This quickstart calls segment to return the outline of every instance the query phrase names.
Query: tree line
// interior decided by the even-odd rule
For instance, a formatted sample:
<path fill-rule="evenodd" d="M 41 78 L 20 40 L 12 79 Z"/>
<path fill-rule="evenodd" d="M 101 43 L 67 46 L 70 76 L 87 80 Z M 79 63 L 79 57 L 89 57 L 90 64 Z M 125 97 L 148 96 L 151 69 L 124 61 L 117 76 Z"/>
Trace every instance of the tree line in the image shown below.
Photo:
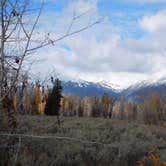
<path fill-rule="evenodd" d="M 62 97 L 61 114 L 64 116 L 75 116 L 82 117 L 80 116 L 95 117 L 101 117 L 115 119 L 131 121 L 139 121 L 148 124 L 159 124 L 160 122 L 164 122 L 166 119 L 166 98 L 157 93 L 153 93 L 149 94 L 147 98 L 144 99 L 142 103 L 137 103 L 133 101 L 129 101 L 124 98 L 126 97 L 121 97 L 121 98 L 117 100 L 110 97 L 105 93 L 104 93 L 99 97 L 95 96 L 83 97 L 82 98 L 77 96 L 70 95 L 63 98 Z"/>
<path fill-rule="evenodd" d="M 166 98 L 157 93 L 152 93 L 140 103 L 137 103 L 133 101 L 127 101 L 124 96 L 119 99 L 111 98 L 105 91 L 101 96 L 94 96 L 96 95 L 82 97 L 78 95 L 63 94 L 63 92 L 60 80 L 58 79 L 53 80 L 52 78 L 53 87 L 51 88 L 40 85 L 40 81 L 33 84 L 28 85 L 28 83 L 24 82 L 22 83 L 22 87 L 17 89 L 14 97 L 13 98 L 13 104 L 18 113 L 24 114 L 53 115 L 69 116 L 82 117 L 99 117 L 117 119 L 121 120 L 134 121 L 141 121 L 148 124 L 157 124 L 162 121 L 166 120 Z"/>

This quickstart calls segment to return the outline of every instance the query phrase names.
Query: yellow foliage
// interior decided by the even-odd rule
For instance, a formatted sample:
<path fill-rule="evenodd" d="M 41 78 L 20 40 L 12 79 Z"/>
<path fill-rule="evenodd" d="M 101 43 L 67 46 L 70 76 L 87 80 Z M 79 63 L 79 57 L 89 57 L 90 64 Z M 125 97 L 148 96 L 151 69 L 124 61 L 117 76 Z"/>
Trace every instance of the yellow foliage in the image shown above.
<path fill-rule="evenodd" d="M 41 102 L 40 91 L 39 87 L 36 87 L 36 102 L 35 100 L 36 106 L 37 114 L 41 114 L 40 103 Z"/>
<path fill-rule="evenodd" d="M 152 161 L 153 162 L 153 166 L 155 166 L 166 165 L 166 161 L 160 161 L 160 157 L 156 154 L 155 149 L 156 148 L 154 148 L 150 150 L 149 153 L 148 159 Z M 144 161 L 140 160 L 138 161 L 137 161 L 135 166 L 144 166 L 144 164 L 145 166 Z"/>
<path fill-rule="evenodd" d="M 144 161 L 140 160 L 136 162 L 136 166 L 144 166 Z"/>
<path fill-rule="evenodd" d="M 165 124 L 164 122 L 163 127 L 166 127 L 166 123 Z"/>
<path fill-rule="evenodd" d="M 160 162 L 161 165 L 166 165 L 166 161 L 162 161 L 164 162 Z"/>
<path fill-rule="evenodd" d="M 44 88 L 43 86 L 42 91 L 40 87 L 41 86 L 37 86 L 35 89 L 35 97 L 36 95 L 35 101 L 37 114 L 41 115 L 44 114 L 44 113 L 46 102 L 47 95 L 44 89 Z"/>
<path fill-rule="evenodd" d="M 155 154 L 151 153 L 149 157 L 150 160 L 154 161 L 158 161 L 160 158 Z"/>
<path fill-rule="evenodd" d="M 17 109 L 18 99 L 16 95 L 14 95 L 13 100 L 13 104 L 15 111 Z"/>

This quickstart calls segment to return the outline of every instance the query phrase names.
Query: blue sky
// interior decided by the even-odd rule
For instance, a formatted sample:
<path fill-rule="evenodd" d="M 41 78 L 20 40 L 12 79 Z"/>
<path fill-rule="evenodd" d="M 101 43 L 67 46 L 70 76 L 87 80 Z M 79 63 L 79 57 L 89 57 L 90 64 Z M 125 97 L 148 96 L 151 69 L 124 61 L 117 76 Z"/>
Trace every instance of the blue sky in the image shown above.
<path fill-rule="evenodd" d="M 65 34 L 67 31 L 74 15 L 77 16 L 87 11 L 90 11 L 75 21 L 71 28 L 71 32 L 72 32 L 94 22 L 102 17 L 106 18 L 101 23 L 96 25 L 91 28 L 77 34 L 69 37 L 46 48 L 41 49 L 36 53 L 41 55 L 36 57 L 39 59 L 44 59 L 43 64 L 41 61 L 35 65 L 35 72 L 41 72 L 47 74 L 49 70 L 55 70 L 58 75 L 64 79 L 80 79 L 97 82 L 103 80 L 119 85 L 123 88 L 142 80 L 155 80 L 166 76 L 166 31 L 166 0 L 60 0 L 46 0 L 37 30 L 43 38 L 47 32 L 51 34 L 51 39 L 55 39 Z M 41 2 L 39 0 L 35 0 L 34 6 L 38 6 Z M 48 70 L 44 70 L 43 65 L 48 66 Z"/>

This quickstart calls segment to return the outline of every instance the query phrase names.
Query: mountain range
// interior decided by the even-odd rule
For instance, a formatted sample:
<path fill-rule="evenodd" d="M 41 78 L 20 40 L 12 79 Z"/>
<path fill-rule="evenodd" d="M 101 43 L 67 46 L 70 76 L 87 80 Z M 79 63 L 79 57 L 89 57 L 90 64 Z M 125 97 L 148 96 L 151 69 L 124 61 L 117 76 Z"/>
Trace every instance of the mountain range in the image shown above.
<path fill-rule="evenodd" d="M 118 94 L 116 89 L 114 89 L 109 85 L 104 84 L 106 85 L 104 85 L 100 83 L 97 83 L 85 81 L 73 82 L 75 81 L 66 81 L 68 82 L 62 81 L 63 92 L 66 94 L 73 94 L 83 96 L 90 96 L 94 95 L 99 96 L 104 92 L 106 92 L 109 96 L 113 97 L 117 97 L 117 93 Z"/>
<path fill-rule="evenodd" d="M 78 81 L 62 81 L 63 93 L 68 94 L 78 95 L 83 96 L 93 96 L 91 95 L 101 96 L 104 92 L 108 94 L 111 97 L 115 98 L 119 98 L 122 96 L 129 100 L 140 102 L 141 101 L 151 93 L 159 93 L 163 96 L 165 96 L 166 94 L 166 78 L 164 78 L 154 81 L 143 81 L 130 86 L 128 88 L 124 89 L 119 89 L 121 88 L 117 85 L 112 84 L 105 81 L 97 82 L 97 83 L 80 80 Z"/>

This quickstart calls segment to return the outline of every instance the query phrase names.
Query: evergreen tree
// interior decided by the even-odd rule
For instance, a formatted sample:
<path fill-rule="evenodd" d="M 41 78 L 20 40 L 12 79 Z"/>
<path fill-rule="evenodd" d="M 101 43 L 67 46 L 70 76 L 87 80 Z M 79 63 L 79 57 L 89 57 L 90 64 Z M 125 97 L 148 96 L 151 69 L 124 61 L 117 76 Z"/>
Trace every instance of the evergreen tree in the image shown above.
<path fill-rule="evenodd" d="M 62 96 L 62 90 L 61 81 L 58 79 L 57 79 L 53 82 L 54 84 L 54 86 L 51 92 L 50 92 L 46 103 L 45 112 L 46 115 L 55 115 L 59 116 L 60 104 Z"/>

